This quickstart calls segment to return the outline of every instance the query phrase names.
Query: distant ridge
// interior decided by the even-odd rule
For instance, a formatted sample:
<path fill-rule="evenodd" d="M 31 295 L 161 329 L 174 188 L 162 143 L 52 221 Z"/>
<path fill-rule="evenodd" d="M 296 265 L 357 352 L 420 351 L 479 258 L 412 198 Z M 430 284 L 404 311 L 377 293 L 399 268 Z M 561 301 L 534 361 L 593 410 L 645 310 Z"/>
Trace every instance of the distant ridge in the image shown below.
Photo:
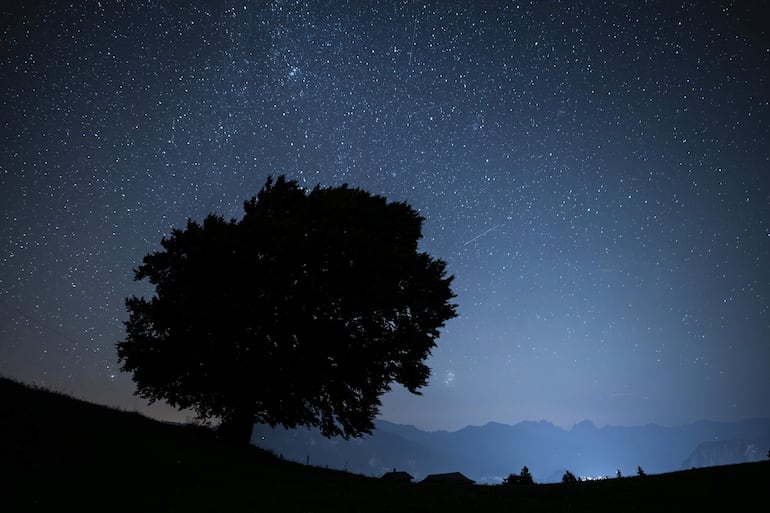
<path fill-rule="evenodd" d="M 714 441 L 700 443 L 685 461 L 682 466 L 682 469 L 727 465 L 749 462 L 761 461 L 767 457 L 767 451 L 763 451 L 757 442 L 737 439 Z"/>
<path fill-rule="evenodd" d="M 568 431 L 546 421 L 526 421 L 513 425 L 490 423 L 483 426 L 469 426 L 453 432 L 443 431 L 427 432 L 410 425 L 402 425 L 379 420 L 372 436 L 354 440 L 326 439 L 316 431 L 306 429 L 288 430 L 256 425 L 253 438 L 254 445 L 272 450 L 292 460 L 307 461 L 375 477 L 392 468 L 403 469 L 419 479 L 429 474 L 461 470 L 470 478 L 481 483 L 496 483 L 527 465 L 537 483 L 559 482 L 565 469 L 570 469 L 575 475 L 587 477 L 615 477 L 618 470 L 624 475 L 635 475 L 639 466 L 649 473 L 662 473 L 687 468 L 762 460 L 770 447 L 770 417 L 729 423 L 704 421 L 675 427 L 664 427 L 653 424 L 630 427 L 607 426 L 599 428 L 587 420 L 576 424 Z M 732 442 L 741 439 L 758 450 L 746 452 L 733 451 L 730 458 L 691 458 L 699 444 L 711 441 Z"/>

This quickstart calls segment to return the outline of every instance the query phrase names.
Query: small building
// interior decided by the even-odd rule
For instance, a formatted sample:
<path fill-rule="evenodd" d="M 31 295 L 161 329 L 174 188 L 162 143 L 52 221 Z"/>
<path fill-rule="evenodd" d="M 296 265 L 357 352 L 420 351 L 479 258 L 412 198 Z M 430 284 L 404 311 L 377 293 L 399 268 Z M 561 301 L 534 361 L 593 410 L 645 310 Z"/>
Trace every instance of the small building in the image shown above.
<path fill-rule="evenodd" d="M 452 473 L 432 474 L 426 476 L 422 483 L 438 483 L 461 484 L 473 484 L 476 482 L 468 478 L 459 472 L 450 472 Z"/>
<path fill-rule="evenodd" d="M 410 482 L 415 478 L 406 472 L 402 471 L 398 471 L 394 470 L 386 473 L 380 478 L 384 480 L 403 482 Z"/>

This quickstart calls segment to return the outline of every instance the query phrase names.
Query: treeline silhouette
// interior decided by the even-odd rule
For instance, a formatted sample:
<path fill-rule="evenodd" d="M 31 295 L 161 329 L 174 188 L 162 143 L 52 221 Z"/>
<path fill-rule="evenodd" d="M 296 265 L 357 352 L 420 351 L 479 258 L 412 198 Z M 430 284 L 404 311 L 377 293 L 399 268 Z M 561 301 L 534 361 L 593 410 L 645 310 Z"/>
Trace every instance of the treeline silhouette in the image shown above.
<path fill-rule="evenodd" d="M 502 485 L 508 486 L 527 485 L 531 485 L 536 484 L 527 466 L 523 466 L 519 474 L 510 474 L 505 478 L 503 480 Z M 561 483 L 566 484 L 572 484 L 593 479 L 576 477 L 571 471 L 566 470 L 562 477 Z M 637 470 L 637 477 L 644 477 L 646 474 L 642 467 L 638 465 Z M 616 478 L 623 478 L 622 473 L 618 469 L 616 473 Z M 605 479 L 609 479 L 609 477 L 605 477 Z"/>

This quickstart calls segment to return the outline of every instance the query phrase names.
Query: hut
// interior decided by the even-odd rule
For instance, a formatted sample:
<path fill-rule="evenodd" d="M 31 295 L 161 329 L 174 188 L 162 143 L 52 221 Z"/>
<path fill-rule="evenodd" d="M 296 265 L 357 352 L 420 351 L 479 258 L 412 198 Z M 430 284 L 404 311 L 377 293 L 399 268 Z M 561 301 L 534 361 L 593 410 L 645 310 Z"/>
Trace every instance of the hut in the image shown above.
<path fill-rule="evenodd" d="M 452 473 L 431 474 L 425 477 L 422 483 L 438 483 L 461 484 L 474 484 L 475 482 L 459 472 L 450 472 Z"/>
<path fill-rule="evenodd" d="M 410 482 L 415 478 L 406 472 L 402 471 L 398 471 L 394 470 L 386 473 L 380 478 L 384 480 L 403 482 Z"/>

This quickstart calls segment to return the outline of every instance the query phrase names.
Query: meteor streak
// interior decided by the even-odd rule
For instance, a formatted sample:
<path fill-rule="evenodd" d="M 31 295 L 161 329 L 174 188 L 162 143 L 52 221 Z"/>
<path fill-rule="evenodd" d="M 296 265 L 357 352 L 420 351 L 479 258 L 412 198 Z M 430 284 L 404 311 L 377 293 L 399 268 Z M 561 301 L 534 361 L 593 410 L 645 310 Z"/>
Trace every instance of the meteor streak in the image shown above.
<path fill-rule="evenodd" d="M 500 224 L 495 225 L 479 234 L 464 243 L 463 246 L 467 246 L 468 245 L 489 233 L 499 227 L 503 223 L 498 223 Z"/>

